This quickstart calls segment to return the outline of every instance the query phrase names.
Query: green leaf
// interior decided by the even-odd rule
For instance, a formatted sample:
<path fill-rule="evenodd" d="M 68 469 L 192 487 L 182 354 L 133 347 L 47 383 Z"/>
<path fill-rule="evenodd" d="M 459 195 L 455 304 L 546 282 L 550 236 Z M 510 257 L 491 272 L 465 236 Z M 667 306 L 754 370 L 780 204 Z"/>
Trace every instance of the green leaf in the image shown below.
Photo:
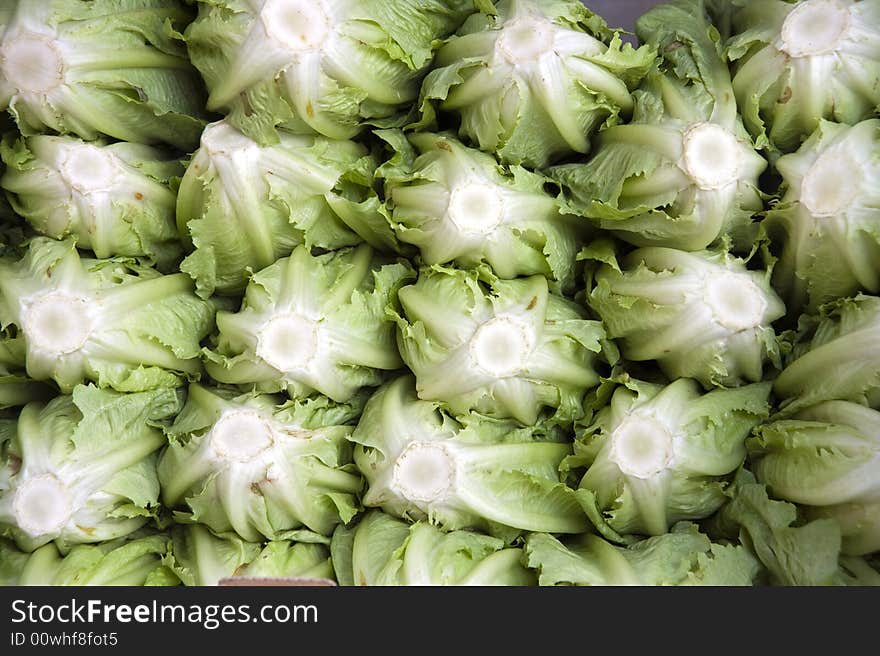
<path fill-rule="evenodd" d="M 831 585 L 837 573 L 841 546 L 841 531 L 837 523 L 828 519 L 818 519 L 805 524 L 799 519 L 797 506 L 783 501 L 772 500 L 768 495 L 765 486 L 755 482 L 754 476 L 746 470 L 741 470 L 730 492 L 731 501 L 720 510 L 716 522 L 725 528 L 726 533 L 738 533 L 739 538 L 760 560 L 768 572 L 771 584 L 787 586 L 812 586 Z"/>
<path fill-rule="evenodd" d="M 339 582 L 348 585 L 370 586 L 431 585 L 507 585 L 512 586 L 535 585 L 534 575 L 521 563 L 522 549 L 506 548 L 504 542 L 496 538 L 470 531 L 459 530 L 446 533 L 425 522 L 409 524 L 378 511 L 369 511 L 354 527 L 337 530 L 333 542 L 333 558 L 337 571 L 353 571 L 353 578 L 342 577 Z"/>

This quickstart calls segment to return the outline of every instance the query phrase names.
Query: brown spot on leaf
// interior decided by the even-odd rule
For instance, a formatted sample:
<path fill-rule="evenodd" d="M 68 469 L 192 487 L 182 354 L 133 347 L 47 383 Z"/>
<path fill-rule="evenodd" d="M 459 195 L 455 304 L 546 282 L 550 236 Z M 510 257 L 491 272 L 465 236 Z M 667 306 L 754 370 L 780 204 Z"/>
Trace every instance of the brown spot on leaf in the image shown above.
<path fill-rule="evenodd" d="M 22 462 L 20 458 L 14 454 L 10 454 L 8 457 L 8 465 L 11 475 L 16 475 L 20 471 Z"/>
<path fill-rule="evenodd" d="M 447 142 L 443 141 L 438 141 L 437 140 L 436 145 L 437 148 L 448 152 L 452 152 L 452 148 Z"/>
<path fill-rule="evenodd" d="M 306 113 L 309 118 L 314 118 L 315 114 L 315 112 L 312 104 L 309 100 L 306 105 Z"/>
<path fill-rule="evenodd" d="M 526 309 L 530 310 L 534 309 L 537 304 L 538 300 L 537 296 L 534 296 L 530 301 Z"/>
<path fill-rule="evenodd" d="M 791 98 L 793 94 L 792 90 L 790 86 L 786 86 L 778 101 L 779 104 L 786 104 Z"/>
<path fill-rule="evenodd" d="M 134 195 L 135 199 L 140 200 L 141 200 L 145 197 L 144 196 L 143 194 L 139 192 L 135 192 Z"/>
<path fill-rule="evenodd" d="M 77 524 L 76 527 L 84 533 L 89 536 L 93 536 L 95 532 L 95 528 L 93 527 L 85 527 Z"/>
<path fill-rule="evenodd" d="M 239 95 L 242 103 L 243 108 L 243 112 L 246 117 L 252 116 L 254 112 L 252 107 L 247 96 L 246 92 L 242 91 Z"/>

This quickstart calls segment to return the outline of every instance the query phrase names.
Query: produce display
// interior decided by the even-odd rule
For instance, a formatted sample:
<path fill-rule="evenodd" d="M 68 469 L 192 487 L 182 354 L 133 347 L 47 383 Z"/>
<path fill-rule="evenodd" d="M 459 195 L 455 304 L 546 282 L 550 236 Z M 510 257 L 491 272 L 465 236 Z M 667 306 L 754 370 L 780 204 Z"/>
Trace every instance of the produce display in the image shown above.
<path fill-rule="evenodd" d="M 6 0 L 0 14 L 0 585 L 214 586 L 232 578 L 333 582 L 340 586 L 870 586 L 880 578 L 880 0 L 668 0 L 645 10 L 629 35 L 577 0 Z"/>

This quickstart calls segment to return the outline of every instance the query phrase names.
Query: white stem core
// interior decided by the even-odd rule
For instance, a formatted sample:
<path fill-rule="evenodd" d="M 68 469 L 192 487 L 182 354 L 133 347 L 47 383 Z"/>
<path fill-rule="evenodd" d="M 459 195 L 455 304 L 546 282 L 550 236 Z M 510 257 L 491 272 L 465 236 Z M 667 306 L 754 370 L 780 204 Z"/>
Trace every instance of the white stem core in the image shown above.
<path fill-rule="evenodd" d="M 553 50 L 556 27 L 547 19 L 521 18 L 512 21 L 503 27 L 496 43 L 497 50 L 506 61 L 515 66 L 520 64 L 533 65 L 540 56 Z"/>
<path fill-rule="evenodd" d="M 674 459 L 673 444 L 673 436 L 661 422 L 651 417 L 641 417 L 637 415 L 631 415 L 622 421 L 610 436 L 611 443 L 609 457 L 625 475 L 643 479 L 654 477 L 670 467 Z"/>
<path fill-rule="evenodd" d="M 479 327 L 470 341 L 469 346 L 470 357 L 474 366 L 488 376 L 499 378 L 518 375 L 526 365 L 536 345 L 537 340 L 533 327 L 514 316 L 502 315 L 489 320 Z"/>
<path fill-rule="evenodd" d="M 858 196 L 857 189 L 864 186 L 863 179 L 864 175 L 863 168 L 842 149 L 836 148 L 822 154 L 807 171 L 801 183 L 801 202 L 814 216 L 825 217 L 832 217 L 846 210 Z"/>
<path fill-rule="evenodd" d="M 725 329 L 735 332 L 751 329 L 762 324 L 767 308 L 768 301 L 761 289 L 747 274 L 723 273 L 718 275 L 711 276 L 706 280 L 704 288 L 704 300 L 716 322 Z"/>
<path fill-rule="evenodd" d="M 281 372 L 300 370 L 309 366 L 316 354 L 319 342 L 319 327 L 317 321 L 293 313 L 273 317 L 264 325 L 257 338 L 256 354 L 268 364 Z"/>
<path fill-rule="evenodd" d="M 12 38 L 0 48 L 0 70 L 5 78 L 20 91 L 41 94 L 46 94 L 60 85 L 64 78 L 64 62 L 55 42 L 46 36 L 29 32 L 25 32 Z"/>
<path fill-rule="evenodd" d="M 319 0 L 266 0 L 261 11 L 260 18 L 267 35 L 281 47 L 293 53 L 317 50 L 326 40 L 331 30 L 331 22 L 323 2 Z"/>
<path fill-rule="evenodd" d="M 70 491 L 52 474 L 44 474 L 24 481 L 15 493 L 13 501 L 13 512 L 17 526 L 31 537 L 57 534 L 68 524 L 73 513 Z"/>
<path fill-rule="evenodd" d="M 444 498 L 454 485 L 456 468 L 454 457 L 444 445 L 431 442 L 413 442 L 406 447 L 394 464 L 392 475 L 392 485 L 395 491 L 409 501 L 425 503 L 438 501 Z"/>
<path fill-rule="evenodd" d="M 210 443 L 215 453 L 223 460 L 237 462 L 247 462 L 252 460 L 264 451 L 272 446 L 274 442 L 274 433 L 268 421 L 257 413 L 249 410 L 236 410 L 224 412 L 210 431 Z"/>
<path fill-rule="evenodd" d="M 462 233 L 481 236 L 489 234 L 500 225 L 504 217 L 504 200 L 502 195 L 495 185 L 478 182 L 470 182 L 457 186 L 451 191 L 447 212 L 448 218 Z"/>
<path fill-rule="evenodd" d="M 843 6 L 836 0 L 804 0 L 796 5 L 787 16 L 782 26 L 780 50 L 792 57 L 805 57 L 829 53 L 836 50 L 849 29 L 851 17 L 849 8 Z"/>
<path fill-rule="evenodd" d="M 51 353 L 62 355 L 75 352 L 84 346 L 92 333 L 93 327 L 90 304 L 94 302 L 86 298 L 75 296 L 59 291 L 52 291 L 41 295 L 26 304 L 22 316 L 23 329 L 29 346 Z"/>
<path fill-rule="evenodd" d="M 734 135 L 720 126 L 708 123 L 698 123 L 688 127 L 683 136 L 682 169 L 701 190 L 713 190 L 723 188 L 737 181 L 739 175 L 740 153 L 740 145 Z"/>
<path fill-rule="evenodd" d="M 111 153 L 97 146 L 86 144 L 82 144 L 68 148 L 60 167 L 60 173 L 69 186 L 84 195 L 107 191 L 112 188 L 122 170 L 116 157 Z"/>

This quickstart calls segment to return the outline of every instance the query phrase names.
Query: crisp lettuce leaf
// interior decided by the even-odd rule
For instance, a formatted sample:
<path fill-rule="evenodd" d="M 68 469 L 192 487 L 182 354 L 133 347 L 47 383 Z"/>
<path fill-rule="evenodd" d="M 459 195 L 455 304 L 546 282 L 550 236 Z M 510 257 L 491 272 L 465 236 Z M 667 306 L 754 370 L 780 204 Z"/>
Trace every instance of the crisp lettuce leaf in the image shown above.
<path fill-rule="evenodd" d="M 53 395 L 54 391 L 51 385 L 30 379 L 24 371 L 22 363 L 26 360 L 24 339 L 20 337 L 12 338 L 7 335 L 0 331 L 0 411 L 24 405 L 31 401 L 48 401 Z"/>
<path fill-rule="evenodd" d="M 298 542 L 291 540 L 270 541 L 263 546 L 258 543 L 248 542 L 233 534 L 216 534 L 200 524 L 174 526 L 171 531 L 172 548 L 165 560 L 167 567 L 172 570 L 185 586 L 215 586 L 223 579 L 239 577 L 274 578 L 333 579 L 333 572 L 327 545 L 314 542 Z"/>
<path fill-rule="evenodd" d="M 769 271 L 748 269 L 744 261 L 728 253 L 707 251 L 691 253 L 662 247 L 647 247 L 634 250 L 617 261 L 600 262 L 594 277 L 596 283 L 588 292 L 587 301 L 600 317 L 609 337 L 616 340 L 624 358 L 634 361 L 655 361 L 670 378 L 696 378 L 706 387 L 731 386 L 763 380 L 765 366 L 781 367 L 780 343 L 771 323 L 785 315 L 785 306 L 769 283 Z"/>
<path fill-rule="evenodd" d="M 250 276 L 288 255 L 301 243 L 309 248 L 334 249 L 356 245 L 364 241 L 380 249 L 395 251 L 396 239 L 371 184 L 376 163 L 363 145 L 350 141 L 280 132 L 276 144 L 260 146 L 225 120 L 210 124 L 202 134 L 199 149 L 194 153 L 180 184 L 176 209 L 178 227 L 194 247 L 180 267 L 196 281 L 200 295 L 207 297 L 214 293 L 239 294 L 245 289 Z"/>
<path fill-rule="evenodd" d="M 465 146 L 452 135 L 421 132 L 409 135 L 409 142 L 399 131 L 379 133 L 395 151 L 395 156 L 377 173 L 384 178 L 385 195 L 389 203 L 393 228 L 400 240 L 418 247 L 422 263 L 429 265 L 454 263 L 463 267 L 473 267 L 485 262 L 503 279 L 540 274 L 551 280 L 556 291 L 572 292 L 576 283 L 576 254 L 589 226 L 579 218 L 562 212 L 556 200 L 543 189 L 548 179 L 519 166 L 501 167 L 493 156 Z"/>
<path fill-rule="evenodd" d="M 772 279 L 774 286 L 786 300 L 790 315 L 797 316 L 802 310 L 813 314 L 825 303 L 853 295 L 859 291 L 880 293 L 880 119 L 870 119 L 851 126 L 820 120 L 818 128 L 796 152 L 779 157 L 775 166 L 781 175 L 785 190 L 779 202 L 771 208 L 762 224 L 778 256 Z"/>
<path fill-rule="evenodd" d="M 782 411 L 787 414 L 826 400 L 847 400 L 880 409 L 880 352 L 877 334 L 880 329 L 880 296 L 861 295 L 845 298 L 820 308 L 820 312 L 803 323 L 805 327 L 787 358 L 786 367 L 774 381 L 774 392 L 780 402 Z"/>
<path fill-rule="evenodd" d="M 825 586 L 835 584 L 839 571 L 839 560 L 841 552 L 841 529 L 835 521 L 828 519 L 806 520 L 794 504 L 769 498 L 765 485 L 757 483 L 752 472 L 742 468 L 728 492 L 730 499 L 713 519 L 713 526 L 710 532 L 741 541 L 761 562 L 766 570 L 767 581 L 772 585 L 793 586 Z"/>
<path fill-rule="evenodd" d="M 805 0 L 796 4 L 780 0 L 736 0 L 729 9 L 733 35 L 726 44 L 727 57 L 733 64 L 733 87 L 745 124 L 756 139 L 767 144 L 772 155 L 793 152 L 818 128 L 821 119 L 853 125 L 874 115 L 880 103 L 880 5 L 874 0 Z"/>
<path fill-rule="evenodd" d="M 767 161 L 758 154 L 738 115 L 727 67 L 720 53 L 719 36 L 706 17 L 702 0 L 678 0 L 658 5 L 639 18 L 636 29 L 641 39 L 659 49 L 659 64 L 634 94 L 633 121 L 604 129 L 596 136 L 596 150 L 587 161 L 560 165 L 548 171 L 548 175 L 559 183 L 565 208 L 588 218 L 596 225 L 637 246 L 657 246 L 696 251 L 715 245 L 750 251 L 758 225 L 751 218 L 764 207 L 758 179 L 767 167 Z"/>
<path fill-rule="evenodd" d="M 38 548 L 21 561 L 13 584 L 23 586 L 33 585 L 44 586 L 132 586 L 155 585 L 176 585 L 180 583 L 174 576 L 166 576 L 163 560 L 170 547 L 169 536 L 161 534 L 153 534 L 128 540 L 124 539 L 107 541 L 96 544 L 86 544 L 74 545 L 67 553 L 60 552 L 55 544 L 50 543 Z M 0 552 L 4 552 L 4 546 L 0 542 Z"/>
<path fill-rule="evenodd" d="M 774 497 L 809 506 L 823 506 L 870 501 L 880 497 L 880 478 L 877 474 L 880 463 L 880 412 L 855 403 L 844 401 L 827 401 L 799 411 L 790 416 L 760 425 L 748 442 L 751 469 L 758 481 L 765 484 Z"/>
<path fill-rule="evenodd" d="M 524 586 L 536 584 L 535 575 L 523 563 L 523 549 L 507 547 L 502 540 L 472 531 L 461 530 L 445 532 L 424 521 L 411 524 L 375 510 L 367 513 L 353 527 L 339 527 L 333 537 L 331 551 L 340 582 L 360 586 L 469 586 Z"/>
<path fill-rule="evenodd" d="M 527 564 L 539 573 L 539 585 L 620 586 L 751 586 L 757 584 L 762 568 L 759 561 L 741 545 L 713 542 L 692 523 L 680 522 L 668 532 L 633 543 L 624 547 L 614 545 L 595 535 L 586 534 L 562 542 L 549 534 L 531 534 L 526 538 L 525 549 Z"/>
<path fill-rule="evenodd" d="M 815 506 L 803 509 L 805 516 L 811 519 L 818 520 L 822 519 L 833 521 L 840 529 L 842 540 L 842 552 L 850 556 L 867 556 L 876 555 L 880 548 L 880 502 L 876 498 L 867 501 L 849 502 L 827 506 Z"/>

